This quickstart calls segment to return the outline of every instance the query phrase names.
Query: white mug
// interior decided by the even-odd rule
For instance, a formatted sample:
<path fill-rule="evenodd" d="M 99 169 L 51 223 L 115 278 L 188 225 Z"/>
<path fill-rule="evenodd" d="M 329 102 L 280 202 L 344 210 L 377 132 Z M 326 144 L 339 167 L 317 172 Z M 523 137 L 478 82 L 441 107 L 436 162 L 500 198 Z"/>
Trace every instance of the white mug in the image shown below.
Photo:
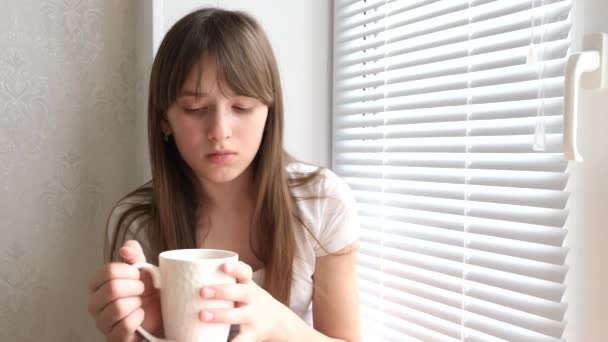
<path fill-rule="evenodd" d="M 223 342 L 227 341 L 230 329 L 230 324 L 205 323 L 199 320 L 198 312 L 207 308 L 234 308 L 234 302 L 219 300 L 206 300 L 199 295 L 201 288 L 209 285 L 230 284 L 236 283 L 236 279 L 223 272 L 219 267 L 224 263 L 238 260 L 238 254 L 230 251 L 207 249 L 182 249 L 162 252 L 159 256 L 159 267 L 148 263 L 137 263 L 132 265 L 140 269 L 145 269 L 151 272 L 154 286 L 160 290 L 163 323 L 166 341 L 155 337 L 141 327 L 137 330 L 143 337 L 152 342 L 168 341 L 185 342 L 203 341 L 210 342 Z"/>

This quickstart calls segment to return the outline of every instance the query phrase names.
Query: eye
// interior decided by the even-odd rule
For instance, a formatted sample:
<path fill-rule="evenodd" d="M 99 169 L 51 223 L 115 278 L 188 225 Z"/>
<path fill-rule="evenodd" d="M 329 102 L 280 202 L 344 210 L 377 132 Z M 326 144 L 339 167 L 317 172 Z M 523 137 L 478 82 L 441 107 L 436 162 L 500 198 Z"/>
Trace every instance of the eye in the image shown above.
<path fill-rule="evenodd" d="M 194 108 L 184 107 L 184 112 L 189 113 L 204 113 L 208 111 L 208 108 L 206 107 Z"/>
<path fill-rule="evenodd" d="M 253 109 L 253 107 L 235 106 L 233 106 L 234 111 L 238 113 L 247 113 L 252 111 Z"/>

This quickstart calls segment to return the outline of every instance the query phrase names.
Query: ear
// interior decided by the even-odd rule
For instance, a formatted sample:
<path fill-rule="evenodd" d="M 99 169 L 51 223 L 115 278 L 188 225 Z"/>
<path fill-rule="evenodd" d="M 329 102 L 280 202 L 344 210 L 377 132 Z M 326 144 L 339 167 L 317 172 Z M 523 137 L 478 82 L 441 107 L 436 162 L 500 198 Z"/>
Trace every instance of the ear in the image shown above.
<path fill-rule="evenodd" d="M 172 133 L 169 123 L 166 118 L 162 118 L 160 123 L 161 125 L 161 129 L 163 133 L 163 135 L 167 135 Z"/>

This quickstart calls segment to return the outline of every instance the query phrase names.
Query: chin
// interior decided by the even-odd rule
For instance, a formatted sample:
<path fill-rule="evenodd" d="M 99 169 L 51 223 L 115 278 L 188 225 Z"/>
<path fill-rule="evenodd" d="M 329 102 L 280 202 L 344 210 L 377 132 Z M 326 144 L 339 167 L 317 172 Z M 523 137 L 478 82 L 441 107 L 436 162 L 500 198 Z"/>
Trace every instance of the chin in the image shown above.
<path fill-rule="evenodd" d="M 243 172 L 238 170 L 232 169 L 224 169 L 226 170 L 218 169 L 213 170 L 207 170 L 201 175 L 203 179 L 216 184 L 228 183 L 238 178 Z"/>

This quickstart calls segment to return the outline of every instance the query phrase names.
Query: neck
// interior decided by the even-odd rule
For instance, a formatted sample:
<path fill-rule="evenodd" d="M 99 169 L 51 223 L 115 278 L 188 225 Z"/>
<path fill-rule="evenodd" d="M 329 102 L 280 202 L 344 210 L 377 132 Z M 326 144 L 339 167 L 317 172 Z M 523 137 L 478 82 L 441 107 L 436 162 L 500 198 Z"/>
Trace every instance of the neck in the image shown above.
<path fill-rule="evenodd" d="M 209 210 L 219 212 L 242 212 L 249 211 L 254 201 L 253 177 L 251 168 L 247 168 L 244 172 L 235 179 L 229 182 L 219 184 L 201 180 L 204 191 L 204 202 Z"/>

